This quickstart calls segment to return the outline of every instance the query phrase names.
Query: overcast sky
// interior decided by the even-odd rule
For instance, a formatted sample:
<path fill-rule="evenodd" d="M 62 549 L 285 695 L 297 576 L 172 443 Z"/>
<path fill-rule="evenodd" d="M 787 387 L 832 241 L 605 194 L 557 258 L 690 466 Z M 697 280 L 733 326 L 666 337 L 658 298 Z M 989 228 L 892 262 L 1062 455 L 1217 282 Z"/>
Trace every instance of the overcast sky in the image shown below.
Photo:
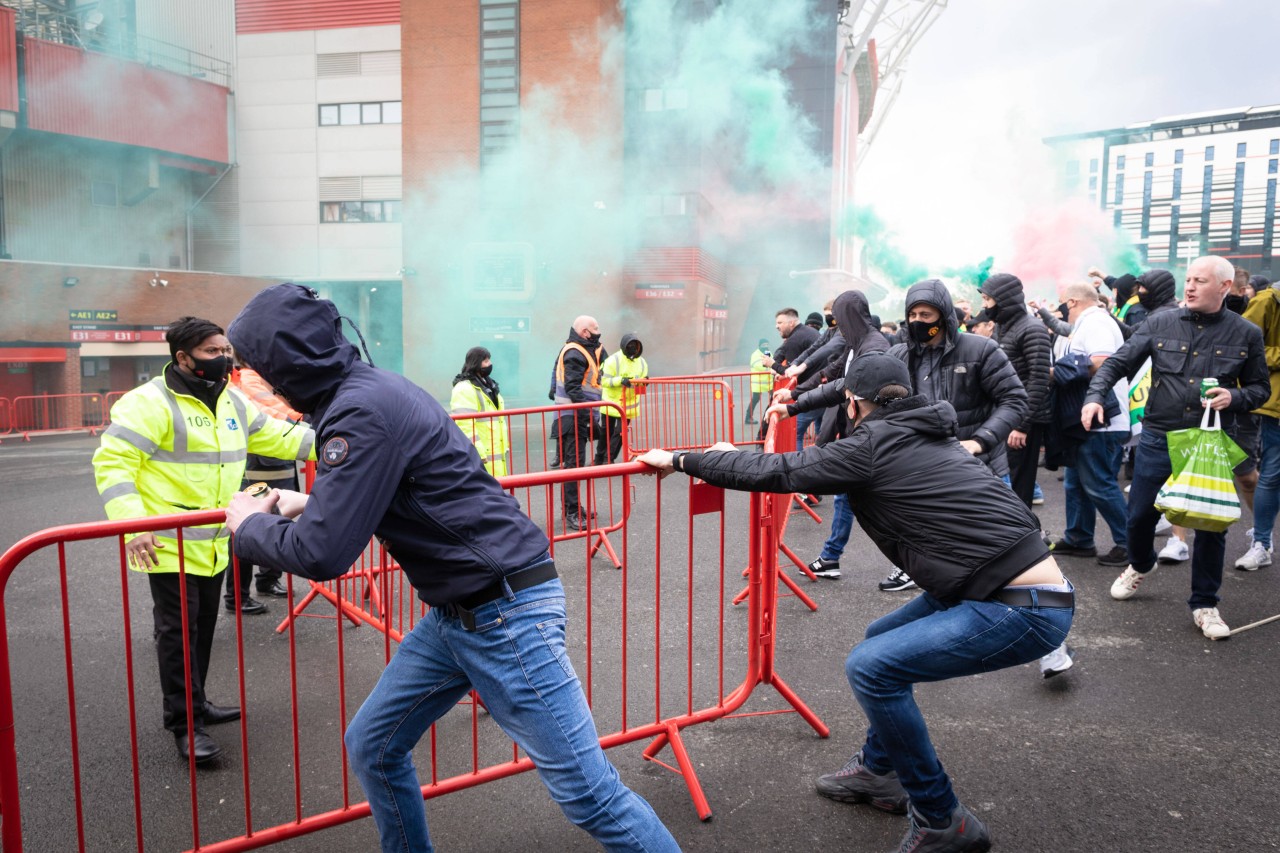
<path fill-rule="evenodd" d="M 1237 107 L 1280 104 L 1280 0 L 953 0 L 911 55 L 903 90 L 858 174 L 857 202 L 873 206 L 896 232 L 902 249 L 931 265 L 966 263 L 993 253 L 999 259 L 1013 254 L 1012 235 L 1020 221 L 1043 215 L 1053 206 L 1051 164 L 1044 136 L 1121 126 L 1164 116 Z"/>

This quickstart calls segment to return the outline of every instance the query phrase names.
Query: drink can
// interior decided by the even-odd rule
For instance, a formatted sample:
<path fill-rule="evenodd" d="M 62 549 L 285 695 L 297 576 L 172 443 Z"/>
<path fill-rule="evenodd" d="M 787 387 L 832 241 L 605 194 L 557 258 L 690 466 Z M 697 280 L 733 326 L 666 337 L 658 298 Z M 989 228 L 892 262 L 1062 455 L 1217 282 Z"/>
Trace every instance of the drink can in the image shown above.
<path fill-rule="evenodd" d="M 1210 389 L 1220 387 L 1217 378 L 1207 377 L 1202 379 L 1200 387 L 1200 395 L 1202 400 L 1206 400 Z"/>
<path fill-rule="evenodd" d="M 257 482 L 246 487 L 243 491 L 253 497 L 260 498 L 264 496 L 269 492 L 271 487 L 266 482 Z"/>

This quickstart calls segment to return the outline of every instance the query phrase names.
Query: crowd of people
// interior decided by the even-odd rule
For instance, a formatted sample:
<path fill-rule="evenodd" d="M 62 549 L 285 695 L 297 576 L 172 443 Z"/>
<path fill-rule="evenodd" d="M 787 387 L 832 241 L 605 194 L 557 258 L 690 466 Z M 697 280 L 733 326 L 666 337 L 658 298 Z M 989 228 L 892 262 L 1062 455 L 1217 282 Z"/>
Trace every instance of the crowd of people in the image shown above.
<path fill-rule="evenodd" d="M 1043 503 L 1040 466 L 1061 471 L 1067 526 L 1059 536 L 1042 533 L 1056 557 L 1087 558 L 1122 569 L 1110 591 L 1115 600 L 1129 599 L 1157 564 L 1192 561 L 1191 622 L 1212 640 L 1231 633 L 1218 609 L 1225 554 L 1225 534 L 1174 527 L 1154 507 L 1156 493 L 1171 473 L 1166 433 L 1199 426 L 1204 406 L 1220 411 L 1222 428 L 1246 453 L 1234 473 L 1240 501 L 1256 515 L 1249 548 L 1233 564 L 1247 572 L 1271 564 L 1274 523 L 1280 504 L 1280 373 L 1272 374 L 1266 348 L 1280 342 L 1280 289 L 1219 257 L 1206 256 L 1189 265 L 1181 303 L 1174 274 L 1161 268 L 1113 277 L 1096 268 L 1062 289 L 1057 306 L 1029 298 L 1015 274 L 993 274 L 977 289 L 983 306 L 976 314 L 938 279 L 919 282 L 907 291 L 902 324 L 881 323 L 858 291 L 847 291 L 826 307 L 827 330 L 806 335 L 807 346 L 791 345 L 799 313 L 791 307 L 778 311 L 777 326 L 784 343 L 761 365 L 798 380 L 795 388 L 775 391 L 769 412 L 797 419 L 797 434 L 820 446 L 844 436 L 847 422 L 841 402 L 843 372 L 860 356 L 883 350 L 907 364 L 912 393 L 955 409 L 957 441 L 1011 488 L 1028 510 Z M 820 578 L 836 579 L 853 520 L 847 501 L 837 495 L 828 541 L 807 568 Z M 916 580 L 898 562 L 879 588 L 891 592 L 917 588 Z M 1057 675 L 1072 665 L 1065 645 L 1041 662 L 1045 677 Z M 1110 547 L 1101 546 L 1095 535 L 1099 515 L 1110 534 Z M 1202 398 L 1199 387 L 1206 377 L 1219 384 Z M 1154 536 L 1168 534 L 1165 546 L 1155 551 Z"/>

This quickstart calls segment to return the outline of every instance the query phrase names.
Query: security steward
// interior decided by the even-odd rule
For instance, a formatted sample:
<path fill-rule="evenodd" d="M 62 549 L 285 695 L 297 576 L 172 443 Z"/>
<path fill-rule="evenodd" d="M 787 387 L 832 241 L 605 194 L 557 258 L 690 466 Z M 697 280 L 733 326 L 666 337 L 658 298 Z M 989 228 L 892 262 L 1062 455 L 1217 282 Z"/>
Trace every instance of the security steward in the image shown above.
<path fill-rule="evenodd" d="M 185 316 L 173 322 L 165 332 L 172 359 L 160 376 L 126 394 L 111 407 L 111 421 L 92 460 L 98 489 L 110 519 L 116 520 L 220 508 L 240 489 L 248 452 L 287 459 L 313 458 L 314 434 L 309 428 L 268 417 L 228 382 L 232 351 L 222 329 L 208 320 Z M 209 666 L 223 578 L 229 559 L 229 530 L 220 524 L 184 529 L 181 553 L 174 529 L 127 536 L 126 557 L 131 568 L 147 574 L 151 592 L 165 727 L 174 734 L 179 755 L 188 760 L 192 740 L 196 764 L 214 760 L 222 751 L 203 726 L 239 719 L 239 707 L 220 707 L 207 701 L 204 688 Z M 184 642 L 190 649 L 192 682 L 188 687 L 184 677 Z M 182 599 L 185 591 L 188 613 L 188 633 L 182 628 Z M 188 730 L 188 695 L 191 701 L 192 730 Z"/>
<path fill-rule="evenodd" d="M 646 360 L 642 357 L 643 344 L 636 333 L 632 332 L 622 336 L 620 350 L 609 356 L 601 366 L 602 398 L 604 402 L 616 404 L 622 411 L 609 407 L 602 408 L 604 435 L 596 444 L 595 465 L 605 464 L 606 444 L 609 462 L 615 462 L 621 450 L 623 422 L 621 415 L 625 414 L 627 424 L 633 423 L 639 412 L 639 394 L 636 387 L 649 377 L 649 370 Z"/>
<path fill-rule="evenodd" d="M 421 788 L 413 763 L 413 749 L 429 727 L 474 688 L 497 723 L 525 751 L 566 816 L 610 851 L 676 851 L 678 846 L 646 801 L 625 786 L 601 749 L 589 707 L 564 649 L 565 601 L 546 537 L 483 467 L 471 443 L 432 397 L 404 377 L 366 364 L 342 334 L 336 307 L 299 284 L 280 284 L 258 292 L 228 329 L 238 353 L 316 425 L 321 449 L 311 494 L 275 491 L 260 499 L 237 493 L 226 511 L 237 555 L 316 580 L 333 579 L 347 572 L 374 536 L 378 536 L 430 610 L 409 632 L 344 734 L 348 756 L 368 798 L 385 852 L 431 850 Z"/>
<path fill-rule="evenodd" d="M 906 569 L 925 593 L 867 627 L 866 638 L 847 656 L 846 675 L 869 723 L 865 744 L 839 771 L 818 778 L 817 791 L 828 798 L 910 815 L 910 828 L 899 850 L 957 853 L 990 849 L 987 827 L 959 802 L 935 752 L 912 692 L 914 684 L 993 671 L 1038 659 L 1064 641 L 1073 619 L 1074 595 L 1044 543 L 1034 516 L 989 468 L 957 440 L 957 415 L 950 403 L 912 394 L 908 364 L 888 354 L 868 354 L 854 360 L 843 378 L 850 429 L 847 438 L 798 452 L 781 454 L 737 453 L 732 445 L 720 444 L 703 453 L 650 451 L 639 458 L 664 473 L 676 470 L 723 488 L 784 494 L 798 492 L 829 494 L 844 491 L 864 531 L 889 559 Z"/>
<path fill-rule="evenodd" d="M 467 351 L 461 372 L 455 376 L 450 399 L 450 413 L 455 414 L 499 412 L 506 406 L 497 381 L 492 378 L 493 365 L 490 352 L 486 347 L 476 346 Z M 506 418 L 501 417 L 466 418 L 455 422 L 476 448 L 487 471 L 494 477 L 506 476 L 508 472 L 507 457 L 508 446 Z"/>
<path fill-rule="evenodd" d="M 555 368 L 554 402 L 558 405 L 601 401 L 600 366 L 608 354 L 602 344 L 599 325 L 595 318 L 583 315 L 574 320 L 567 339 L 557 358 Z M 554 437 L 556 457 L 563 469 L 582 467 L 586 460 L 587 445 L 592 439 L 601 440 L 603 427 L 597 409 L 579 409 L 563 414 L 559 419 Z M 570 481 L 563 484 L 562 499 L 562 516 L 565 529 L 575 531 L 588 529 L 590 519 L 579 503 L 579 481 Z"/>
<path fill-rule="evenodd" d="M 772 357 L 767 338 L 758 339 L 757 348 L 752 351 L 749 362 L 751 396 L 744 420 L 744 424 L 756 424 L 755 413 L 757 405 L 762 396 L 766 399 L 765 409 L 768 405 L 768 400 L 773 388 L 774 376 L 770 368 L 766 365 L 765 360 Z"/>

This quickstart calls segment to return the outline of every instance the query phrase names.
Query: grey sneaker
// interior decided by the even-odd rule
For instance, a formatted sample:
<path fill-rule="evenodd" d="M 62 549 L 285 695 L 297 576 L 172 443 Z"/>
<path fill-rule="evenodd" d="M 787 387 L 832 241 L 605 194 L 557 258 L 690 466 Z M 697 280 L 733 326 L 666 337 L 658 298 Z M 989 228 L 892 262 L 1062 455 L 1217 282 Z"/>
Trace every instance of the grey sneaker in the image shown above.
<path fill-rule="evenodd" d="M 875 774 L 863 765 L 861 749 L 837 772 L 820 776 L 816 781 L 815 786 L 818 793 L 827 798 L 846 803 L 866 803 L 877 809 L 895 814 L 906 814 L 908 807 L 909 797 L 893 771 L 883 775 Z"/>
<path fill-rule="evenodd" d="M 913 807 L 909 813 L 910 827 L 897 853 L 985 853 L 991 849 L 991 842 L 986 826 L 962 804 L 958 804 L 947 827 L 942 829 L 932 829 Z"/>

